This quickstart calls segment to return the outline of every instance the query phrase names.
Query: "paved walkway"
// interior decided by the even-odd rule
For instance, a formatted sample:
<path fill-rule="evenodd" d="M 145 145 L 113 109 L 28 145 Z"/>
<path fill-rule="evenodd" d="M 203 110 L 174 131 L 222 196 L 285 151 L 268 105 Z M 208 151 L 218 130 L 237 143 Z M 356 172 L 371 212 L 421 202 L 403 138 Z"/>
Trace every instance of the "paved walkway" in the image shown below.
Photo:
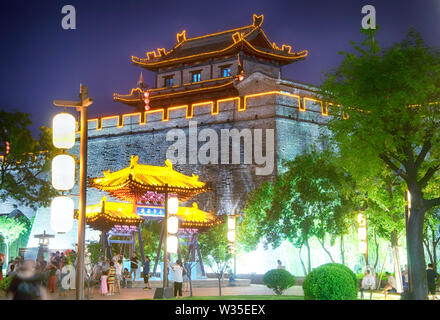
<path fill-rule="evenodd" d="M 141 288 L 122 288 L 120 293 L 117 293 L 112 296 L 101 296 L 98 289 L 94 289 L 90 291 L 90 300 L 125 300 L 148 299 L 153 299 L 155 289 L 148 290 L 144 290 Z M 272 295 L 274 294 L 272 290 L 263 285 L 253 284 L 249 286 L 235 287 L 222 287 L 222 296 L 239 295 Z M 218 296 L 218 288 L 193 288 L 193 296 Z M 49 294 L 49 299 L 54 300 L 75 300 L 75 290 L 70 290 L 65 296 L 61 296 L 57 293 Z M 286 295 L 293 295 L 302 296 L 303 294 L 302 286 L 295 286 L 290 288 L 283 293 Z M 380 293 L 374 293 L 372 300 L 385 300 L 384 295 Z M 389 294 L 387 300 L 399 300 L 401 295 L 394 294 Z M 189 296 L 189 292 L 183 292 L 184 297 Z M 365 293 L 365 298 L 369 300 L 369 293 Z M 87 288 L 85 291 L 85 298 L 87 295 Z"/>

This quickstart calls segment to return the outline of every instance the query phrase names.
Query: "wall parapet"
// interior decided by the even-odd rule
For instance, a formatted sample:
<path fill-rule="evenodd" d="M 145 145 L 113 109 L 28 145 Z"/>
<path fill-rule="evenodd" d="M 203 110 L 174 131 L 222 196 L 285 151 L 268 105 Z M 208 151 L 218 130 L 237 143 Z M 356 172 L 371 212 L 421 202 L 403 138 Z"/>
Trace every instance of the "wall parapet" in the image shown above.
<path fill-rule="evenodd" d="M 215 122 L 215 118 L 224 113 L 228 114 L 220 117 L 222 120 L 237 111 L 243 113 L 252 110 L 253 106 L 260 104 L 254 99 L 273 96 L 276 104 L 288 105 L 298 109 L 299 113 L 306 112 L 320 113 L 323 118 L 329 116 L 328 107 L 332 103 L 328 103 L 309 96 L 303 96 L 284 91 L 268 91 L 266 92 L 256 93 L 216 100 L 199 102 L 187 105 L 175 106 L 167 108 L 148 111 L 101 117 L 88 119 L 88 127 L 89 135 L 94 136 L 103 134 L 107 129 L 120 130 L 119 132 L 144 130 L 149 128 L 168 127 L 172 128 L 182 124 L 181 120 L 199 120 L 205 123 L 210 122 Z M 346 114 L 342 114 L 346 118 Z"/>

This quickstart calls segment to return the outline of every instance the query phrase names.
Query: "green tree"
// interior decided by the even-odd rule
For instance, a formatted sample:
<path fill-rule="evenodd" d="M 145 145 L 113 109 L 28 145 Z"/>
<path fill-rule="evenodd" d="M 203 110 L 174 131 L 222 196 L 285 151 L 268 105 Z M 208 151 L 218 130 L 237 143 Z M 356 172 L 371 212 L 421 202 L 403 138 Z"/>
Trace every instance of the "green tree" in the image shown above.
<path fill-rule="evenodd" d="M 6 246 L 6 250 L 5 261 L 8 262 L 9 260 L 9 245 L 19 238 L 20 235 L 27 230 L 28 227 L 26 223 L 12 218 L 9 218 L 5 215 L 0 216 L 0 235 L 3 239 Z"/>
<path fill-rule="evenodd" d="M 426 197 L 424 190 L 438 173 L 439 167 L 440 139 L 438 102 L 440 97 L 440 55 L 438 50 L 427 47 L 418 33 L 411 29 L 404 40 L 387 49 L 381 49 L 374 40 L 374 30 L 362 31 L 368 35 L 362 45 L 353 44 L 356 53 L 347 53 L 340 66 L 326 75 L 320 94 L 323 100 L 332 102 L 330 110 L 334 116 L 329 121 L 329 127 L 341 153 L 350 165 L 366 172 L 373 172 L 385 164 L 389 169 L 404 182 L 411 195 L 411 212 L 408 223 L 407 236 L 407 245 L 410 276 L 413 284 L 412 290 L 416 299 L 427 299 L 427 288 L 423 242 L 423 225 L 426 211 L 440 204 L 440 197 Z"/>
<path fill-rule="evenodd" d="M 349 175 L 338 167 L 335 155 L 330 151 L 319 152 L 312 150 L 311 152 L 298 156 L 292 161 L 286 162 L 284 166 L 285 172 L 277 176 L 273 183 L 267 182 L 251 194 L 244 208 L 245 217 L 240 228 L 240 238 L 251 247 L 256 245 L 260 239 L 264 238 L 266 246 L 270 244 L 275 247 L 279 246 L 283 240 L 288 240 L 296 247 L 300 249 L 305 246 L 307 250 L 307 262 L 304 268 L 307 275 L 311 270 L 311 254 L 309 242 L 314 236 L 319 242 L 331 261 L 335 261 L 325 246 L 326 237 L 330 235 L 330 242 L 347 233 L 353 220 L 356 207 L 356 198 L 354 182 Z"/>
<path fill-rule="evenodd" d="M 27 206 L 35 209 L 42 206 L 49 206 L 51 199 L 58 194 L 51 186 L 50 180 L 47 174 L 51 167 L 51 160 L 59 151 L 53 146 L 51 130 L 45 127 L 40 127 L 40 135 L 38 140 L 34 138 L 28 128 L 31 123 L 28 114 L 20 112 L 11 113 L 0 110 L 0 200 L 5 201 L 8 197 L 16 200 L 19 204 Z M 9 145 L 9 151 L 5 150 L 7 145 Z"/>
<path fill-rule="evenodd" d="M 199 235 L 199 244 L 201 253 L 204 260 L 215 273 L 218 279 L 219 291 L 219 296 L 221 296 L 221 281 L 232 256 L 232 254 L 228 251 L 227 228 L 227 223 L 223 223 L 218 225 L 211 228 L 205 232 Z"/>
<path fill-rule="evenodd" d="M 368 229 L 373 231 L 375 237 L 377 236 L 388 241 L 392 249 L 395 273 L 397 281 L 398 289 L 402 289 L 399 250 L 399 240 L 404 233 L 405 229 L 405 222 L 404 211 L 405 203 L 404 196 L 405 188 L 402 182 L 385 168 L 382 172 L 372 179 L 370 177 L 358 181 L 359 190 L 363 190 L 366 195 L 366 211 L 368 223 Z M 376 251 L 374 267 L 376 268 L 379 257 L 379 248 L 376 240 Z"/>

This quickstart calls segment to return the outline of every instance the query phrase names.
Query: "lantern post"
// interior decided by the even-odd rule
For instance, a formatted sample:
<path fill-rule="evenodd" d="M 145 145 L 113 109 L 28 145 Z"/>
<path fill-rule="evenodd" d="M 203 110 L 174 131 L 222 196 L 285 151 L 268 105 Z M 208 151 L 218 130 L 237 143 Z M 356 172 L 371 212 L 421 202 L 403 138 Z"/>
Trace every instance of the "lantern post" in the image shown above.
<path fill-rule="evenodd" d="M 80 101 L 53 100 L 53 104 L 56 106 L 67 107 L 73 107 L 80 112 L 81 121 L 80 126 L 80 160 L 79 203 L 78 226 L 78 251 L 76 273 L 76 300 L 84 300 L 84 267 L 85 235 L 85 221 L 86 199 L 86 192 L 87 186 L 86 182 L 87 172 L 87 150 L 88 124 L 87 120 L 88 116 L 88 107 L 94 102 L 88 95 L 88 87 L 84 86 L 80 83 L 80 95 L 79 93 Z"/>

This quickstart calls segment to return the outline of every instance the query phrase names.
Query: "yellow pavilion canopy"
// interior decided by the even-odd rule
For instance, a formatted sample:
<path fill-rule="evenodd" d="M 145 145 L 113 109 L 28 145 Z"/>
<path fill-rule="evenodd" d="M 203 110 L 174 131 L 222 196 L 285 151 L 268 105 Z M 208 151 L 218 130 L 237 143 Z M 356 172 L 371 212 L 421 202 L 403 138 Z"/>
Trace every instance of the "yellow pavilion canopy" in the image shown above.
<path fill-rule="evenodd" d="M 96 230 L 105 231 L 111 230 L 116 225 L 138 226 L 143 222 L 143 218 L 134 213 L 132 204 L 112 202 L 107 202 L 105 195 L 98 204 L 92 205 L 86 207 L 86 224 Z M 77 211 L 74 217 L 77 218 Z"/>
<path fill-rule="evenodd" d="M 176 194 L 181 203 L 199 194 L 210 190 L 206 183 L 198 180 L 198 176 L 194 175 L 190 176 L 185 175 L 173 170 L 171 161 L 166 159 L 164 167 L 158 166 L 144 165 L 138 163 L 138 156 L 131 156 L 130 166 L 121 170 L 112 173 L 108 170 L 103 172 L 104 177 L 93 178 L 89 178 L 89 186 L 94 187 L 107 192 L 114 197 L 125 201 L 136 202 L 148 192 L 165 193 L 165 186 L 167 186 L 169 194 Z"/>
<path fill-rule="evenodd" d="M 198 208 L 198 204 L 194 202 L 192 207 L 179 207 L 177 215 L 181 220 L 180 225 L 181 228 L 185 228 L 200 229 L 212 227 L 223 222 L 220 218 L 213 213 L 204 211 Z"/>

